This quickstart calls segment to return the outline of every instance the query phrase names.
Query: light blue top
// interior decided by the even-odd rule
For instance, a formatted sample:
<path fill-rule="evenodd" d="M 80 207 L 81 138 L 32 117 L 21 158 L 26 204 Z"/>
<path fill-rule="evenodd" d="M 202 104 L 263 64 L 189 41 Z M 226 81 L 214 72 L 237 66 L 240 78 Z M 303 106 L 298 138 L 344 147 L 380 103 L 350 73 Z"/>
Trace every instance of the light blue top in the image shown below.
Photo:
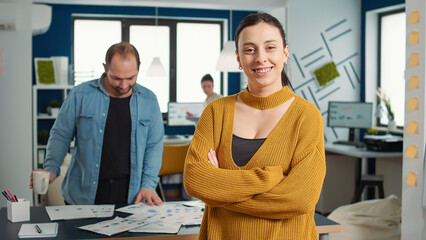
<path fill-rule="evenodd" d="M 75 138 L 71 161 L 62 185 L 62 193 L 65 200 L 71 204 L 94 204 L 98 183 L 104 133 L 110 98 L 101 82 L 102 78 L 80 84 L 72 89 L 65 100 L 51 130 L 47 146 L 46 160 L 43 168 L 50 171 L 57 177 L 60 173 L 60 167 L 69 148 L 71 141 Z M 128 198 L 128 203 L 133 203 L 138 192 L 143 188 L 155 190 L 159 180 L 158 175 L 162 162 L 164 126 L 161 113 L 157 99 L 154 93 L 141 85 L 135 84 L 130 101 L 130 109 L 132 121 L 130 163 L 131 171 Z"/>

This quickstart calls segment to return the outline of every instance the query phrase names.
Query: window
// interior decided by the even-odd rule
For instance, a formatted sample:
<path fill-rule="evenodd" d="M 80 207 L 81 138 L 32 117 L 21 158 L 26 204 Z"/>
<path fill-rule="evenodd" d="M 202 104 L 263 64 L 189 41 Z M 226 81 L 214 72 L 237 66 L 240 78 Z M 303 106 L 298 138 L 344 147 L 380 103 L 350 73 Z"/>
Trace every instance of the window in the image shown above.
<path fill-rule="evenodd" d="M 389 96 L 392 109 L 394 113 L 397 126 L 402 127 L 404 124 L 404 114 L 405 74 L 405 60 L 406 56 L 405 51 L 406 46 L 405 21 L 405 13 L 403 8 L 399 10 L 380 14 L 378 20 L 379 18 L 379 53 L 378 64 L 379 68 L 378 75 L 378 86 Z M 377 119 L 377 126 L 384 126 L 388 124 L 388 120 L 387 116 L 383 115 Z"/>
<path fill-rule="evenodd" d="M 121 22 L 116 20 L 92 20 L 76 19 L 74 22 L 74 51 L 74 74 L 75 86 L 83 82 L 97 78 L 99 78 L 104 71 L 103 65 L 105 57 L 106 50 L 113 44 L 121 41 Z"/>
<path fill-rule="evenodd" d="M 201 88 L 201 78 L 207 73 L 211 74 L 214 80 L 214 92 L 221 92 L 220 72 L 215 69 L 217 60 L 221 50 L 221 39 L 216 36 L 220 36 L 221 29 L 218 24 L 178 23 L 177 28 L 177 59 L 180 59 L 176 66 L 179 70 L 177 73 L 177 102 L 200 102 L 201 98 L 203 102 L 206 97 Z M 192 37 L 188 38 L 188 36 L 193 36 L 194 33 L 197 33 L 197 37 Z"/>
<path fill-rule="evenodd" d="M 113 44 L 122 41 L 128 41 L 136 47 L 141 57 L 141 64 L 137 82 L 153 91 L 157 95 L 162 113 L 167 111 L 167 102 L 203 102 L 206 98 L 201 88 L 201 79 L 203 75 L 209 73 L 214 77 L 214 91 L 224 95 L 222 74 L 214 68 L 222 46 L 223 32 L 223 21 L 167 19 L 131 18 L 94 18 L 75 16 L 73 20 L 73 50 L 72 61 L 74 68 L 75 84 L 94 79 L 99 78 L 104 71 L 103 66 L 106 50 Z M 154 57 L 159 57 L 167 73 L 165 77 L 146 77 L 147 70 Z"/>
<path fill-rule="evenodd" d="M 150 77 L 146 75 L 148 69 L 152 61 L 153 57 L 159 57 L 165 69 L 170 69 L 170 28 L 166 26 L 130 25 L 130 38 L 129 42 L 135 46 L 138 51 L 141 58 L 141 64 L 137 82 L 151 90 L 155 91 L 162 112 L 167 111 L 167 104 L 169 101 L 169 90 L 170 86 L 169 81 L 169 72 L 166 70 L 166 76 L 162 77 Z"/>

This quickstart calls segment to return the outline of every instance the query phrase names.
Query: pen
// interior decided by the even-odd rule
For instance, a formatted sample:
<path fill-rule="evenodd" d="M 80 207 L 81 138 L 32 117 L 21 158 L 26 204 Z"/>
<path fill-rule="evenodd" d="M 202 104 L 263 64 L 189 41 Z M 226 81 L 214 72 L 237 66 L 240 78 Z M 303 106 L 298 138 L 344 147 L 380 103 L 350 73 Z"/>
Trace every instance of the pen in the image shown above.
<path fill-rule="evenodd" d="M 38 233 L 42 233 L 42 231 L 38 225 L 36 224 L 35 226 L 36 230 Z"/>
<path fill-rule="evenodd" d="M 6 198 L 9 202 L 10 200 L 9 198 L 8 195 L 5 194 L 5 192 L 2 192 L 2 193 Z"/>
<path fill-rule="evenodd" d="M 16 201 L 17 203 L 18 201 L 18 199 L 16 195 L 14 195 L 14 197 Z"/>
<path fill-rule="evenodd" d="M 8 192 L 12 201 L 12 202 L 16 202 L 16 201 L 13 196 L 9 189 L 7 189 Z"/>

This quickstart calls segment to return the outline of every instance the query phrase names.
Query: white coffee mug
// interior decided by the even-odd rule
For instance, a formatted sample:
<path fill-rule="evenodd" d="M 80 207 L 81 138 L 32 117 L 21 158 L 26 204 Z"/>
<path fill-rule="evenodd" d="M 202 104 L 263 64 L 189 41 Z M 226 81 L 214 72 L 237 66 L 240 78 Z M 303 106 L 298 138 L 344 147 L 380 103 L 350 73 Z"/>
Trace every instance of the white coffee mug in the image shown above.
<path fill-rule="evenodd" d="M 33 192 L 37 194 L 46 194 L 49 185 L 50 173 L 46 171 L 34 171 L 33 174 Z"/>

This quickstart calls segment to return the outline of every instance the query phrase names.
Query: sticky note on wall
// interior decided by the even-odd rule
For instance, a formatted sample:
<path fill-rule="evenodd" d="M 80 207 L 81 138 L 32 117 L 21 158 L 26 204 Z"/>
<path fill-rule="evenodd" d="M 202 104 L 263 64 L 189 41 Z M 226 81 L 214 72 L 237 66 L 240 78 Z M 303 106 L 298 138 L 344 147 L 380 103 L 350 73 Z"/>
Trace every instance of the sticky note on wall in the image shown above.
<path fill-rule="evenodd" d="M 414 145 L 410 145 L 407 150 L 405 154 L 406 157 L 411 158 L 416 158 L 417 156 L 417 146 Z"/>
<path fill-rule="evenodd" d="M 407 110 L 417 110 L 418 108 L 418 99 L 417 97 L 413 97 L 409 99 L 407 106 Z"/>
<path fill-rule="evenodd" d="M 418 23 L 419 21 L 419 11 L 415 11 L 411 12 L 411 13 L 409 17 L 408 23 L 412 24 L 414 23 Z"/>
<path fill-rule="evenodd" d="M 414 134 L 418 132 L 418 122 L 416 121 L 410 121 L 406 129 L 406 132 L 409 133 Z"/>
<path fill-rule="evenodd" d="M 410 89 L 417 89 L 419 84 L 418 80 L 418 76 L 416 75 L 412 75 L 414 76 L 411 76 L 408 87 Z"/>
<path fill-rule="evenodd" d="M 408 44 L 417 44 L 419 41 L 419 32 L 415 31 L 411 32 L 411 33 L 408 40 Z"/>
<path fill-rule="evenodd" d="M 419 62 L 419 57 L 418 53 L 412 53 L 410 57 L 409 64 L 409 66 L 418 66 Z"/>
<path fill-rule="evenodd" d="M 406 183 L 408 185 L 412 186 L 416 186 L 417 184 L 417 177 L 416 173 L 410 171 L 407 178 Z"/>

